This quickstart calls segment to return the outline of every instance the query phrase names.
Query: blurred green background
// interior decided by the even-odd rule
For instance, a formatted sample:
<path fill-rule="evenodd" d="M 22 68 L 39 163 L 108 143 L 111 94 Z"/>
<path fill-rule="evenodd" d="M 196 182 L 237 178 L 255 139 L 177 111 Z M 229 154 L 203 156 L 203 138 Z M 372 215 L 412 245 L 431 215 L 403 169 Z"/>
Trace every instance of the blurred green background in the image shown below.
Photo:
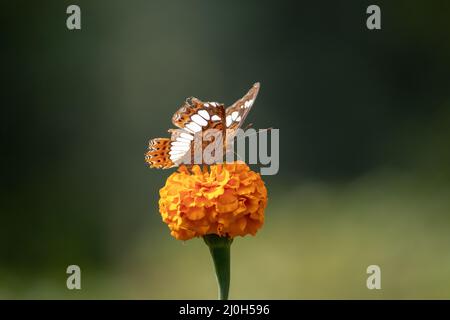
<path fill-rule="evenodd" d="M 148 170 L 143 160 L 149 138 L 166 136 L 172 115 L 188 95 L 229 104 L 241 96 L 255 81 L 261 81 L 261 92 L 247 120 L 257 128 L 279 127 L 281 143 L 279 175 L 264 177 L 270 195 L 265 227 L 254 237 L 236 238 L 232 248 L 231 299 L 309 299 L 450 298 L 450 4 L 445 1 L 294 1 L 73 1 L 3 1 L 1 5 L 1 59 L 2 63 L 1 142 L 0 298 L 59 298 L 214 299 L 216 295 L 215 277 L 207 248 L 199 238 L 183 243 L 172 238 L 157 212 L 158 191 L 171 171 Z M 82 7 L 82 31 L 69 31 L 66 27 L 66 7 L 72 3 Z M 72 263 L 82 267 L 82 291 L 66 289 L 66 267 Z M 366 289 L 366 268 L 373 263 L 382 267 L 382 290 Z M 367 5 L 379 4 L 382 14 L 382 30 L 370 31 L 366 28 Z"/>

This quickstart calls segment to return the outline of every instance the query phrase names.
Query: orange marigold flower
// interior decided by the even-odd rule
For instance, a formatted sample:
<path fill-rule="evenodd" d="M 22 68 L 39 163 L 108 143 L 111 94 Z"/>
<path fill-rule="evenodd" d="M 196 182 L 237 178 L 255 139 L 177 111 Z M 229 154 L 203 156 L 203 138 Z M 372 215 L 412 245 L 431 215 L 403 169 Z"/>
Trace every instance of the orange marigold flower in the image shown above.
<path fill-rule="evenodd" d="M 249 234 L 255 235 L 257 231 L 264 224 L 264 211 L 267 204 L 267 190 L 260 175 L 252 171 L 244 162 L 236 162 L 229 164 L 217 164 L 202 168 L 195 164 L 190 171 L 183 165 L 167 179 L 166 184 L 160 191 L 159 209 L 163 220 L 170 228 L 172 236 L 180 240 L 185 240 L 210 234 L 215 234 L 232 238 Z"/>

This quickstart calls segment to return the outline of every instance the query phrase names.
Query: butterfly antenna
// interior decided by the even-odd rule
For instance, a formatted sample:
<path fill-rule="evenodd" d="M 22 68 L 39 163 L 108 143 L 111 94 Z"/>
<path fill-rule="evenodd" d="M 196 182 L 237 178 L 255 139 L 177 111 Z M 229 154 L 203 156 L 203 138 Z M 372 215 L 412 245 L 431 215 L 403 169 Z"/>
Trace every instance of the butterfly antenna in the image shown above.
<path fill-rule="evenodd" d="M 236 140 L 248 137 L 250 137 L 257 134 L 259 132 L 255 132 L 253 133 L 248 135 L 242 136 L 238 136 L 237 135 Z M 270 127 L 266 129 L 260 129 L 259 133 L 260 132 L 267 131 L 270 131 L 274 128 Z"/>

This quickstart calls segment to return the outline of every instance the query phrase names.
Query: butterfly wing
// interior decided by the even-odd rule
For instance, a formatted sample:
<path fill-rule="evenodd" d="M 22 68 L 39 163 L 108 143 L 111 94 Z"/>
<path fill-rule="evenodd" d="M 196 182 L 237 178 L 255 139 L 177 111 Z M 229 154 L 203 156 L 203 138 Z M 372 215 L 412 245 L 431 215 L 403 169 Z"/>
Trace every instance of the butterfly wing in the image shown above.
<path fill-rule="evenodd" d="M 242 98 L 238 100 L 232 105 L 226 109 L 226 128 L 232 133 L 239 128 L 240 128 L 251 109 L 252 106 L 257 96 L 259 91 L 260 85 L 259 83 L 255 83 L 250 89 Z"/>
<path fill-rule="evenodd" d="M 188 157 L 192 157 L 194 145 L 195 136 L 200 134 L 209 129 L 224 130 L 225 112 L 224 106 L 216 102 L 204 102 L 194 97 L 189 97 L 184 103 L 175 113 L 172 118 L 172 123 L 179 129 L 168 129 L 171 135 L 171 139 L 163 138 L 158 138 L 150 141 L 149 150 L 146 155 L 146 161 L 152 167 L 166 169 L 176 166 L 185 161 Z M 196 148 L 203 148 L 203 144 L 199 144 Z"/>
<path fill-rule="evenodd" d="M 225 114 L 223 105 L 216 102 L 204 102 L 194 97 L 186 98 L 186 101 L 172 117 L 172 123 L 179 128 L 185 130 L 187 133 L 194 134 L 203 130 L 210 129 L 222 129 L 222 124 Z"/>
<path fill-rule="evenodd" d="M 180 109 L 176 112 L 172 118 L 172 123 L 180 129 L 174 130 L 172 129 L 168 131 L 171 133 L 171 144 L 172 148 L 181 148 L 184 153 L 179 153 L 172 156 L 172 161 L 181 162 L 187 158 L 184 157 L 190 157 L 193 161 L 193 156 L 198 151 L 202 152 L 204 145 L 207 141 L 195 144 L 194 142 L 197 135 L 201 135 L 207 130 L 211 129 L 220 130 L 224 130 L 223 124 L 225 120 L 225 110 L 223 105 L 216 102 L 205 102 L 193 97 L 189 97 L 185 102 Z M 193 150 L 194 147 L 200 150 Z"/>
<path fill-rule="evenodd" d="M 171 140 L 167 138 L 156 138 L 149 141 L 149 149 L 145 156 L 145 161 L 149 164 L 151 168 L 156 168 L 165 169 L 170 168 L 175 166 L 175 164 L 170 157 L 170 152 L 171 146 L 170 144 Z"/>

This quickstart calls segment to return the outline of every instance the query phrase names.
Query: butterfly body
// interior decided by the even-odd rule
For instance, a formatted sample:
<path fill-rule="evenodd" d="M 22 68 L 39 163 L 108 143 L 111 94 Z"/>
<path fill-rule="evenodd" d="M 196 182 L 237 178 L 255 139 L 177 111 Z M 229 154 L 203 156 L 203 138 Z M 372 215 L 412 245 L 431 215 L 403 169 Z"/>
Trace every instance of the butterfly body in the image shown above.
<path fill-rule="evenodd" d="M 149 141 L 149 149 L 145 156 L 146 162 L 153 168 L 165 169 L 177 166 L 187 158 L 192 160 L 196 151 L 194 141 L 199 136 L 210 130 L 221 132 L 224 151 L 227 147 L 226 142 L 231 140 L 243 123 L 251 108 L 255 100 L 259 90 L 259 83 L 255 83 L 249 91 L 244 96 L 229 107 L 225 109 L 224 105 L 217 102 L 204 102 L 194 97 L 187 98 L 183 104 L 175 113 L 172 118 L 172 123 L 179 129 L 169 129 L 170 138 L 156 138 Z M 196 148 L 204 149 L 209 142 L 204 141 Z"/>

